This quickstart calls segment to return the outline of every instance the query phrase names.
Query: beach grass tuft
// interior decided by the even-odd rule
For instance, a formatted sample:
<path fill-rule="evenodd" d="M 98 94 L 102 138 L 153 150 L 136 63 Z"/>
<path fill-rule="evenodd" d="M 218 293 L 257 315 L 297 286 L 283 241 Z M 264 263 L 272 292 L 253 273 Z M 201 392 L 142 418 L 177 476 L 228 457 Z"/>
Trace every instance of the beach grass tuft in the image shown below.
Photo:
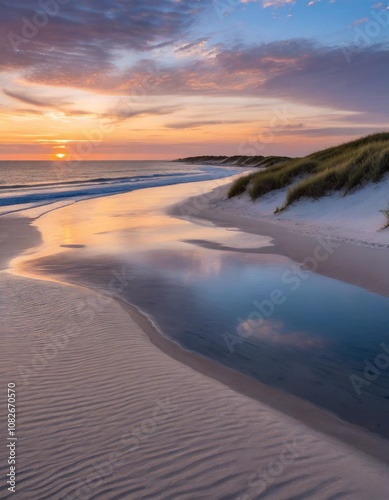
<path fill-rule="evenodd" d="M 382 228 L 385 229 L 389 227 L 389 206 L 387 209 L 381 210 L 381 214 L 382 212 L 386 217 L 386 223 L 384 227 Z"/>
<path fill-rule="evenodd" d="M 228 194 L 228 198 L 232 198 L 233 197 L 244 193 L 246 189 L 252 178 L 255 174 L 250 174 L 239 178 L 234 182 L 229 190 Z"/>

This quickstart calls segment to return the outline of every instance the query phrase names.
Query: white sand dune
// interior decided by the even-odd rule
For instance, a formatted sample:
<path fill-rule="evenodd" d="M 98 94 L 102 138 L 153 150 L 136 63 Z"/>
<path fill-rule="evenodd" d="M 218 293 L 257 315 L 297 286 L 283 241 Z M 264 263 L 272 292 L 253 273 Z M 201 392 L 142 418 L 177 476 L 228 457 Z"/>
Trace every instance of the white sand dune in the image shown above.
<path fill-rule="evenodd" d="M 234 215 L 241 215 L 256 219 L 260 218 L 265 221 L 277 224 L 291 230 L 316 236 L 316 235 L 335 237 L 345 241 L 372 246 L 384 246 L 389 247 L 389 229 L 382 230 L 386 220 L 385 215 L 380 212 L 387 208 L 389 203 L 389 177 L 385 177 L 380 183 L 372 183 L 346 196 L 339 194 L 324 197 L 318 200 L 304 199 L 297 202 L 280 214 L 274 214 L 275 209 L 282 206 L 286 198 L 287 189 L 277 190 L 266 195 L 253 202 L 247 194 L 242 195 L 228 200 L 227 195 L 228 188 L 224 188 L 219 192 L 220 196 L 213 198 L 213 209 L 227 212 Z"/>
<path fill-rule="evenodd" d="M 117 302 L 104 300 L 91 291 L 61 284 L 18 277 L 2 272 L 1 290 L 4 327 L 0 364 L 1 380 L 17 382 L 18 490 L 16 498 L 29 500 L 62 499 L 241 499 L 267 498 L 279 500 L 294 499 L 388 499 L 389 471 L 387 466 L 300 423 L 260 403 L 246 397 L 172 359 L 157 349 Z M 5 471 L 5 448 L 1 446 L 1 476 Z M 2 484 L 1 498 L 12 498 L 12 493 L 7 494 Z M 1 405 L 1 423 L 5 421 L 5 407 Z"/>

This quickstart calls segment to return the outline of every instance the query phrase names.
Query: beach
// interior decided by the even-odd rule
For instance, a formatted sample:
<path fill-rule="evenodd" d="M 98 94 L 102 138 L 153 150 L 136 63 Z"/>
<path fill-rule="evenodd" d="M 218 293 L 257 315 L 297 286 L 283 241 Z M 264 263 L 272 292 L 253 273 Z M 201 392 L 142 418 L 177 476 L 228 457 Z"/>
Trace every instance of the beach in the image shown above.
<path fill-rule="evenodd" d="M 313 335 L 313 344 L 299 332 L 288 343 L 280 332 L 276 348 L 269 343 L 262 328 L 260 339 L 248 339 L 224 360 L 199 348 L 223 318 L 223 303 L 215 300 L 237 265 L 242 276 L 246 269 L 263 269 L 267 289 L 271 290 L 278 272 L 313 256 L 318 241 L 307 234 L 297 237 L 283 227 L 215 210 L 214 206 L 229 179 L 139 190 L 131 193 L 83 201 L 32 218 L 3 216 L 0 221 L 8 236 L 2 240 L 2 313 L 6 328 L 1 364 L 2 378 L 17 384 L 18 404 L 18 498 L 181 498 L 281 499 L 294 498 L 386 498 L 389 485 L 389 455 L 384 414 L 385 397 L 374 390 L 360 398 L 359 422 L 350 422 L 357 400 L 349 382 L 347 363 L 357 363 L 357 359 L 344 358 L 345 368 L 320 360 L 321 376 L 308 361 L 327 349 L 322 337 Z M 380 312 L 385 298 L 339 283 L 337 279 L 387 296 L 387 250 L 342 242 L 332 247 L 327 241 L 328 258 L 314 271 L 330 278 L 311 276 L 307 293 L 326 285 L 340 296 L 345 293 L 370 302 Z M 297 393 L 285 380 L 265 382 L 230 365 L 235 356 L 258 347 L 265 348 L 262 370 L 271 373 L 273 366 L 294 356 L 307 366 L 296 381 L 308 392 L 310 379 L 315 381 L 323 404 L 319 405 Z M 197 299 L 214 283 L 210 316 L 194 307 Z M 324 380 L 327 368 L 345 408 Z M 184 323 L 189 330 L 185 337 L 178 335 Z M 378 383 L 384 388 L 387 378 L 383 372 Z M 276 361 L 266 365 L 266 359 L 276 356 Z M 198 322 L 199 310 L 205 320 Z M 272 326 L 279 328 L 280 318 Z"/>
<path fill-rule="evenodd" d="M 0 71 L 0 395 L 0 500 L 389 500 L 389 124 L 387 104 L 389 7 L 382 2 L 350 2 L 331 0 L 162 0 L 79 0 L 2 1 Z"/>

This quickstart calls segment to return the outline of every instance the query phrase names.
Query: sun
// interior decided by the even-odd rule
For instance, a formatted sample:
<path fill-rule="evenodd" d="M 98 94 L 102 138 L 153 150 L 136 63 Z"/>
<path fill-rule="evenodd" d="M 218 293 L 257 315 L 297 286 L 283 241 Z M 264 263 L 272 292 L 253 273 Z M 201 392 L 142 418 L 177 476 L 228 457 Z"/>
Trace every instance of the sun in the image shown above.
<path fill-rule="evenodd" d="M 66 155 L 63 153 L 59 153 L 55 155 L 58 159 L 62 159 L 65 158 Z"/>

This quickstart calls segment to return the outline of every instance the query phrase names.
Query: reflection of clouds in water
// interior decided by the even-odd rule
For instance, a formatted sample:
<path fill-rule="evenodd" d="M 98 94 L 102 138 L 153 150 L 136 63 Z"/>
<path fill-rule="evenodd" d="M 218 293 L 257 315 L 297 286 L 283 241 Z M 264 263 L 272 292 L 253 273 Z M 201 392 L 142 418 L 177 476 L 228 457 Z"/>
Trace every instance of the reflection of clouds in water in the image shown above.
<path fill-rule="evenodd" d="M 199 277 L 206 278 L 219 275 L 222 269 L 223 265 L 221 260 L 220 255 L 212 255 L 200 252 L 194 252 L 192 255 L 192 263 L 191 267 L 187 269 L 185 276 L 185 282 L 189 282 L 192 278 Z"/>
<path fill-rule="evenodd" d="M 295 346 L 304 348 L 321 347 L 325 345 L 326 341 L 321 338 L 317 338 L 308 333 L 300 331 L 283 332 L 284 324 L 282 321 L 266 319 L 254 320 L 247 319 L 240 323 L 238 329 L 244 339 L 251 340 L 258 340 L 291 346 Z"/>
<path fill-rule="evenodd" d="M 161 269 L 164 273 L 168 272 L 174 275 L 181 274 L 185 283 L 189 282 L 195 278 L 206 278 L 219 275 L 224 265 L 224 260 L 223 255 L 218 252 L 208 252 L 194 247 L 189 250 L 182 250 L 178 252 L 172 251 L 168 249 L 164 250 L 152 251 L 142 253 L 140 259 L 142 263 L 147 265 L 148 268 Z"/>
<path fill-rule="evenodd" d="M 136 257 L 137 261 L 147 265 L 148 268 L 160 269 L 173 275 L 181 275 L 185 283 L 190 283 L 194 279 L 203 279 L 221 276 L 223 269 L 236 269 L 240 274 L 244 272 L 247 267 L 251 265 L 258 266 L 278 266 L 285 265 L 286 257 L 270 254 L 252 254 L 214 251 L 191 245 L 184 249 L 181 247 L 179 251 L 168 249 L 143 252 Z"/>

